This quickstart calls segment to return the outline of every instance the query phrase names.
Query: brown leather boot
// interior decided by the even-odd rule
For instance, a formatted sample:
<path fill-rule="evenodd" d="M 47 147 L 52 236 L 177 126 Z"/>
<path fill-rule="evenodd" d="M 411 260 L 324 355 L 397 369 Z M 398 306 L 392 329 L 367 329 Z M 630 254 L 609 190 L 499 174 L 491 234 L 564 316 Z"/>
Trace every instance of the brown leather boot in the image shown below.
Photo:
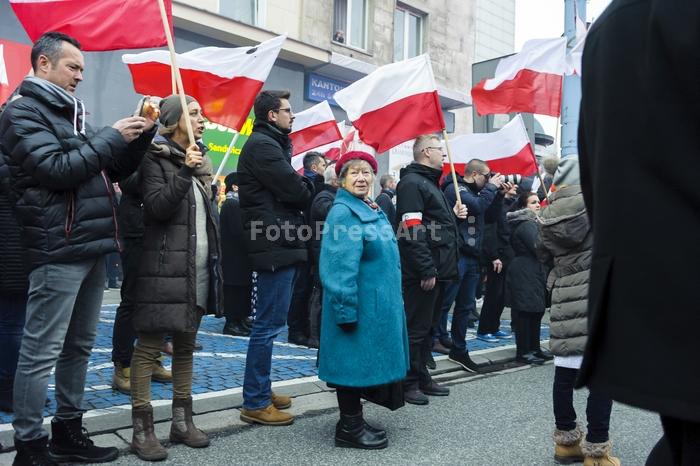
<path fill-rule="evenodd" d="M 210 442 L 208 436 L 203 432 L 195 427 L 192 417 L 192 397 L 182 399 L 173 399 L 172 411 L 173 415 L 170 433 L 170 440 L 174 443 L 182 443 L 190 447 L 197 448 L 203 448 L 209 446 Z"/>
<path fill-rule="evenodd" d="M 287 396 L 282 395 L 278 395 L 273 392 L 271 394 L 271 399 L 272 403 L 276 409 L 281 410 L 290 408 L 292 404 L 292 398 Z"/>
<path fill-rule="evenodd" d="M 160 461 L 167 458 L 167 451 L 160 443 L 155 435 L 154 430 L 153 411 L 151 405 L 139 408 L 132 408 L 133 435 L 131 445 L 132 451 L 141 459 L 147 461 Z"/>
<path fill-rule="evenodd" d="M 583 433 L 578 425 L 574 430 L 566 431 L 555 429 L 553 436 L 555 444 L 555 452 L 554 459 L 559 464 L 570 464 L 583 462 L 584 457 L 581 448 L 581 442 L 583 438 Z"/>
<path fill-rule="evenodd" d="M 114 371 L 112 383 L 112 387 L 116 390 L 125 394 L 130 394 L 131 390 L 130 381 L 130 367 L 124 367 L 119 363 L 114 363 Z"/>
<path fill-rule="evenodd" d="M 618 458 L 611 456 L 611 452 L 612 444 L 610 440 L 600 443 L 589 443 L 584 439 L 581 446 L 582 451 L 584 455 L 584 466 L 619 466 L 622 464 Z"/>
<path fill-rule="evenodd" d="M 152 372 L 152 380 L 163 383 L 172 383 L 172 372 L 166 369 L 163 365 L 164 356 L 160 356 L 154 364 Z"/>

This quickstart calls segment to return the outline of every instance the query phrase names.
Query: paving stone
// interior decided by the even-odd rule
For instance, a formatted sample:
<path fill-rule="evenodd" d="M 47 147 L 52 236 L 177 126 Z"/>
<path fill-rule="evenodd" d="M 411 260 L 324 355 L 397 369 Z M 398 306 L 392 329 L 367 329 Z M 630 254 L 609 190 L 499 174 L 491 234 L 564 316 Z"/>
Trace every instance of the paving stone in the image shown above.
<path fill-rule="evenodd" d="M 193 412 L 196 414 L 200 414 L 234 408 L 241 407 L 243 402 L 242 393 L 236 393 L 234 394 L 230 394 L 206 398 L 198 398 L 193 401 Z"/>
<path fill-rule="evenodd" d="M 102 447 L 116 447 L 121 451 L 125 450 L 129 448 L 129 444 L 123 439 L 114 433 L 104 434 L 95 436 L 91 436 L 91 440 L 93 440 L 96 445 Z"/>
<path fill-rule="evenodd" d="M 193 422 L 197 427 L 205 432 L 210 434 L 228 430 L 239 427 L 249 426 L 250 425 L 240 420 L 240 410 L 236 409 L 230 409 L 228 410 L 216 412 L 193 416 Z"/>
<path fill-rule="evenodd" d="M 15 454 L 16 453 L 13 452 L 9 453 L 4 453 L 0 454 L 0 466 L 11 466 L 14 459 Z M 5 446 L 4 442 L 2 446 Z"/>
<path fill-rule="evenodd" d="M 333 408 L 337 408 L 337 398 L 335 393 L 327 392 L 322 392 L 300 397 L 295 399 L 291 408 L 287 411 L 296 416 L 306 414 Z"/>

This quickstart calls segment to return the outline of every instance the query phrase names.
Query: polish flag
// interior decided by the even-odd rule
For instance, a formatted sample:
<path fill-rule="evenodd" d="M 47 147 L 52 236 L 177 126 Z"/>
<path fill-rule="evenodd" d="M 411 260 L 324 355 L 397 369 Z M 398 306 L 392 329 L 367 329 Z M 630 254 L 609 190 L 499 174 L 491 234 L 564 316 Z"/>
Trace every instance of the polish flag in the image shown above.
<path fill-rule="evenodd" d="M 311 150 L 323 154 L 327 161 L 336 161 L 340 156 L 340 147 L 341 147 L 345 122 L 343 121 L 336 124 L 338 138 L 330 142 L 320 146 L 315 147 L 307 151 L 300 152 L 293 156 L 291 160 L 292 167 L 301 174 L 303 174 L 303 158 Z M 296 127 L 297 121 L 295 118 L 294 124 Z M 290 137 L 292 137 L 294 133 L 290 133 Z"/>
<path fill-rule="evenodd" d="M 411 59 L 383 66 L 347 87 L 335 93 L 333 98 L 347 113 L 353 125 L 359 132 L 360 139 L 380 153 L 384 152 L 401 143 L 423 134 L 432 133 L 443 130 L 445 125 L 430 60 L 428 55 L 422 55 Z"/>
<path fill-rule="evenodd" d="M 5 102 L 28 74 L 31 70 L 31 46 L 0 39 L 0 105 Z"/>
<path fill-rule="evenodd" d="M 296 114 L 293 124 L 293 131 L 289 134 L 293 147 L 293 156 L 342 139 L 342 135 L 339 129 L 328 101 L 324 101 L 314 106 Z"/>
<path fill-rule="evenodd" d="M 10 0 L 10 4 L 23 27 L 32 41 L 36 41 L 43 33 L 51 31 L 61 32 L 73 37 L 79 41 L 83 51 L 103 51 L 123 49 L 150 48 L 164 46 L 167 42 L 160 15 L 158 0 Z M 172 24 L 172 0 L 165 0 L 166 11 L 168 16 L 169 24 Z"/>
<path fill-rule="evenodd" d="M 503 174 L 517 174 L 528 176 L 537 172 L 537 166 L 535 156 L 521 116 L 517 116 L 497 132 L 489 133 L 477 133 L 458 136 L 450 140 L 450 146 L 453 154 L 453 162 L 458 173 L 463 176 L 466 164 L 473 159 L 480 159 L 487 163 L 491 171 Z M 450 173 L 449 164 L 444 164 L 443 173 Z"/>
<path fill-rule="evenodd" d="M 205 117 L 214 122 L 239 131 L 247 119 L 256 97 L 268 76 L 286 38 L 285 36 L 279 36 L 252 47 L 227 48 L 211 47 L 199 48 L 177 56 L 177 62 L 182 78 L 185 92 L 197 100 L 202 107 Z M 121 60 L 129 66 L 136 92 L 145 95 L 164 97 L 172 94 L 172 83 L 169 51 L 158 50 L 135 54 L 124 54 Z"/>
<path fill-rule="evenodd" d="M 587 27 L 584 21 L 577 15 L 576 18 L 576 31 L 575 44 L 567 56 L 567 74 L 576 74 L 580 77 L 582 74 L 582 57 L 585 44 L 585 40 L 587 35 Z"/>
<path fill-rule="evenodd" d="M 482 81 L 471 90 L 472 99 L 479 115 L 496 114 L 505 114 L 517 112 L 541 114 L 558 117 L 560 114 L 563 77 L 567 70 L 566 37 L 552 39 L 538 39 L 527 41 L 519 53 L 501 60 L 497 67 L 494 78 Z"/>

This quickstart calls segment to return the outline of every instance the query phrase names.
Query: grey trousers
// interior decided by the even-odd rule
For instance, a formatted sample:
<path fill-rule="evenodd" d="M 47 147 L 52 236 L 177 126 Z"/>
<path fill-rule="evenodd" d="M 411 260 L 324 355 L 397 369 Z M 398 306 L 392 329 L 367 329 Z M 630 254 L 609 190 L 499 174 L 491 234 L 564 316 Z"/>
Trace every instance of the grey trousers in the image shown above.
<path fill-rule="evenodd" d="M 15 418 L 13 424 L 16 438 L 22 441 L 30 441 L 46 436 L 43 426 L 43 412 L 51 371 L 55 366 L 56 398 L 57 404 L 56 417 L 63 419 L 75 418 L 83 414 L 82 403 L 88 362 L 93 348 L 103 295 L 106 271 L 103 257 L 71 263 L 49 264 L 38 267 L 31 272 L 25 325 L 14 386 L 14 404 Z"/>

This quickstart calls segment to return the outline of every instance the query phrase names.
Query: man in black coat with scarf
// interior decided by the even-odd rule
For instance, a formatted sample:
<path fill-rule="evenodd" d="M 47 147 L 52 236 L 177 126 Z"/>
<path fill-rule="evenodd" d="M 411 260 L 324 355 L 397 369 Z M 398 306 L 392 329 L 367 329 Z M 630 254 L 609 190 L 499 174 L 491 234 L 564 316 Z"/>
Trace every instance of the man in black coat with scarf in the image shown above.
<path fill-rule="evenodd" d="M 646 464 L 700 465 L 700 373 L 697 362 L 700 344 L 692 332 L 700 327 L 697 286 L 700 282 L 698 234 L 700 227 L 700 192 L 697 185 L 700 172 L 700 147 L 697 140 L 700 127 L 700 53 L 700 3 L 677 0 L 615 0 L 589 30 L 583 59 L 582 96 L 579 143 L 582 190 L 593 229 L 594 242 L 589 297 L 589 336 L 579 382 L 615 400 L 659 413 L 674 460 L 654 457 Z"/>
<path fill-rule="evenodd" d="M 14 386 L 16 464 L 43 464 L 48 461 L 47 438 L 43 426 L 43 411 L 51 372 L 55 365 L 57 412 L 51 424 L 52 435 L 50 453 L 55 462 L 102 462 L 117 459 L 117 448 L 101 448 L 94 445 L 82 429 L 82 403 L 88 362 L 95 338 L 104 288 L 105 274 L 104 256 L 120 248 L 112 183 L 132 173 L 137 167 L 155 132 L 154 122 L 141 117 L 131 117 L 117 121 L 113 126 L 94 131 L 85 124 L 86 106 L 73 95 L 82 78 L 84 60 L 77 40 L 61 33 L 46 33 L 35 42 L 30 55 L 35 76 L 26 78 L 20 85 L 18 98 L 10 103 L 0 117 L 0 152 L 7 155 L 17 201 L 15 211 L 22 229 L 26 260 L 30 270 L 26 321 Z"/>

